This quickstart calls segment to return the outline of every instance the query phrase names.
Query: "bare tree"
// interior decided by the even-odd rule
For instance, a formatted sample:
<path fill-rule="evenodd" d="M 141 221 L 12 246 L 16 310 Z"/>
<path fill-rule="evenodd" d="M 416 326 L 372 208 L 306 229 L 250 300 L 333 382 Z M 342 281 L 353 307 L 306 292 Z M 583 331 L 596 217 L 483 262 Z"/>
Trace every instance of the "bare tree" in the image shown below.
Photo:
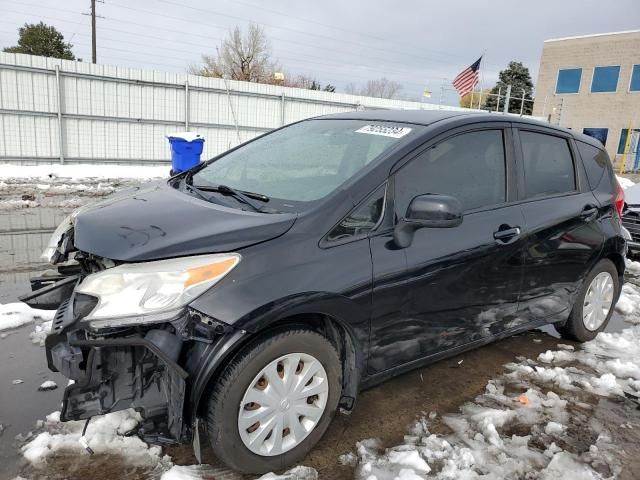
<path fill-rule="evenodd" d="M 355 83 L 351 82 L 344 87 L 344 92 L 348 94 L 354 95 L 358 95 L 360 94 L 360 90 L 358 88 Z"/>
<path fill-rule="evenodd" d="M 397 97 L 400 91 L 403 88 L 401 84 L 395 81 L 387 79 L 386 77 L 382 77 L 374 80 L 369 80 L 361 92 L 362 95 L 374 97 L 391 99 Z"/>
<path fill-rule="evenodd" d="M 220 47 L 215 56 L 203 55 L 204 66 L 190 68 L 190 73 L 206 76 L 261 83 L 274 83 L 273 75 L 276 70 L 276 64 L 271 58 L 271 47 L 263 28 L 251 23 L 245 33 L 238 27 L 231 31 Z"/>
<path fill-rule="evenodd" d="M 344 89 L 345 93 L 359 95 L 374 97 L 391 99 L 394 98 L 398 98 L 399 94 L 403 87 L 400 83 L 386 78 L 387 77 L 381 77 L 381 78 L 368 81 L 364 87 L 359 88 L 353 83 L 347 84 Z"/>

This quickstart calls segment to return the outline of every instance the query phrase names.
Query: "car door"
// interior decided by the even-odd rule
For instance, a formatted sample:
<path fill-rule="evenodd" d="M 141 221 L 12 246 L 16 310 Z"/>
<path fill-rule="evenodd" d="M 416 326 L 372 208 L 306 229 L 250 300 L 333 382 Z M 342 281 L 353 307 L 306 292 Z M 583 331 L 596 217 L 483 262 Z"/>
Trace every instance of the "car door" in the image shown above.
<path fill-rule="evenodd" d="M 527 243 L 524 260 L 524 276 L 519 315 L 526 321 L 546 319 L 550 322 L 564 319 L 572 307 L 574 298 L 583 278 L 597 260 L 605 239 L 595 220 L 598 216 L 599 203 L 589 188 L 571 135 L 555 129 L 522 125 L 514 131 L 522 201 L 522 206 L 527 228 Z"/>
<path fill-rule="evenodd" d="M 485 338 L 508 327 L 515 319 L 522 276 L 522 260 L 524 245 L 521 239 L 524 220 L 520 207 L 509 204 L 515 197 L 513 189 L 511 132 L 507 123 L 491 123 L 462 129 L 436 139 L 392 174 L 389 191 L 391 216 L 397 218 L 403 217 L 412 198 L 427 193 L 438 193 L 454 196 L 461 202 L 465 212 L 462 224 L 454 228 L 423 228 L 416 231 L 410 246 L 401 249 L 393 242 L 393 224 L 370 237 L 373 265 L 372 312 L 368 373 L 375 373 L 417 360 Z"/>

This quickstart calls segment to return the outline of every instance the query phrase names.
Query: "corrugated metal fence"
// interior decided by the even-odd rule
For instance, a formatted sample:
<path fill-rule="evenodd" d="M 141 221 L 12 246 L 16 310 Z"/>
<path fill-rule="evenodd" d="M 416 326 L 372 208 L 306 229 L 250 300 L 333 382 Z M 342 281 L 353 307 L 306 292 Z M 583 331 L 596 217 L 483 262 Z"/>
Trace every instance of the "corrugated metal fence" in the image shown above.
<path fill-rule="evenodd" d="M 204 158 L 208 158 L 272 129 L 302 119 L 325 114 L 375 108 L 398 109 L 435 109 L 462 110 L 456 107 L 376 98 L 209 78 L 181 73 L 142 70 L 106 65 L 100 65 L 18 54 L 0 53 L 0 161 L 30 164 L 56 161 L 70 163 L 104 162 L 123 163 L 160 163 L 169 161 L 169 150 L 165 136 L 172 131 L 196 130 L 206 138 Z"/>

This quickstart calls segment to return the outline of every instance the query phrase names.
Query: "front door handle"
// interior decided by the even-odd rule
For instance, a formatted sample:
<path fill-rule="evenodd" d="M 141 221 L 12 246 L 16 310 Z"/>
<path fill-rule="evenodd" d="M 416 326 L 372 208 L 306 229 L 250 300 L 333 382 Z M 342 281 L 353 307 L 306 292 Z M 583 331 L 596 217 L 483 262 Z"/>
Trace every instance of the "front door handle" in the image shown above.
<path fill-rule="evenodd" d="M 521 233 L 521 230 L 519 226 L 500 225 L 502 226 L 496 231 L 493 234 L 494 239 L 502 243 L 510 243 L 519 237 Z"/>
<path fill-rule="evenodd" d="M 596 215 L 598 211 L 598 207 L 592 204 L 588 204 L 584 206 L 580 216 L 588 221 L 594 218 Z"/>

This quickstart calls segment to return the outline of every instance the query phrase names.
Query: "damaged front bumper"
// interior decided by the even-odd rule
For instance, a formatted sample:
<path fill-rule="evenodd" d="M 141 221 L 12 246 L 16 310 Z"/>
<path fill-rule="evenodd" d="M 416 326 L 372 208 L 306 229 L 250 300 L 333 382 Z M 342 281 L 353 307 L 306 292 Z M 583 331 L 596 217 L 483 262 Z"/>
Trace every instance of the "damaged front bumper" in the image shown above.
<path fill-rule="evenodd" d="M 196 419 L 195 407 L 185 402 L 190 379 L 199 373 L 201 366 L 198 360 L 208 351 L 217 350 L 224 342 L 225 336 L 233 332 L 232 328 L 187 308 L 182 314 L 168 322 L 159 323 L 142 328 L 129 328 L 113 331 L 95 332 L 85 326 L 76 310 L 83 310 L 75 294 L 61 303 L 53 319 L 51 331 L 45 341 L 47 363 L 49 368 L 73 380 L 64 391 L 61 413 L 61 421 L 89 419 L 94 416 L 134 407 L 144 419 L 137 433 L 145 441 L 155 444 L 186 443 L 194 438 Z"/>
<path fill-rule="evenodd" d="M 86 330 L 68 328 L 75 323 L 72 301 L 66 301 L 59 308 L 53 321 L 52 330 L 45 342 L 47 361 L 50 369 L 61 373 L 73 381 L 64 392 L 61 416 L 62 421 L 87 419 L 93 416 L 132 407 L 143 412 L 144 421 L 139 433 L 153 443 L 167 443 L 184 441 L 183 416 L 186 381 L 189 375 L 177 362 L 182 342 L 181 338 L 167 330 L 151 329 L 144 334 L 134 334 L 130 336 L 109 338 L 91 338 Z"/>

